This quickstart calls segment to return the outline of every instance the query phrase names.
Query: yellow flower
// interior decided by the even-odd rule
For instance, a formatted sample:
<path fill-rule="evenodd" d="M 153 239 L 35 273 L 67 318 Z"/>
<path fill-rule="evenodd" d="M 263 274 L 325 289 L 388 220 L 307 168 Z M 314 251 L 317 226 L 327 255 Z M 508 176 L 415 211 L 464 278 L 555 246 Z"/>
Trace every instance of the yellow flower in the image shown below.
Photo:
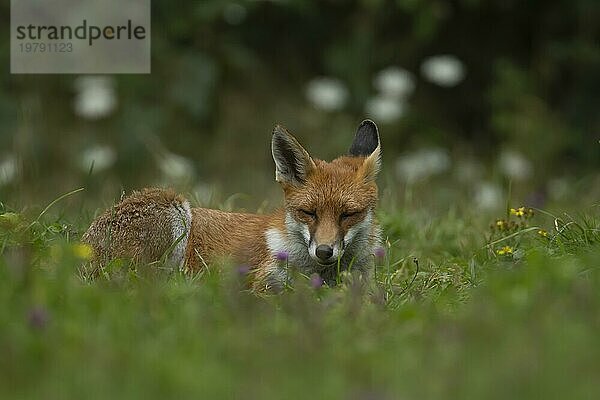
<path fill-rule="evenodd" d="M 519 217 L 519 218 L 525 216 L 526 212 L 526 211 L 525 207 L 519 207 L 518 209 L 512 208 L 510 210 L 510 214 Z"/>
<path fill-rule="evenodd" d="M 496 226 L 500 229 L 502 229 L 505 225 L 505 221 L 500 219 L 499 218 L 496 222 Z"/>
<path fill-rule="evenodd" d="M 82 243 L 77 243 L 72 245 L 72 250 L 74 255 L 79 258 L 82 259 L 87 260 L 91 260 L 93 256 L 93 251 L 92 247 L 86 244 Z"/>
<path fill-rule="evenodd" d="M 541 236 L 547 238 L 549 236 L 548 232 L 542 229 L 539 229 L 537 233 Z"/>
<path fill-rule="evenodd" d="M 504 246 L 496 251 L 498 255 L 505 255 L 512 254 L 513 252 L 513 248 L 509 246 Z"/>

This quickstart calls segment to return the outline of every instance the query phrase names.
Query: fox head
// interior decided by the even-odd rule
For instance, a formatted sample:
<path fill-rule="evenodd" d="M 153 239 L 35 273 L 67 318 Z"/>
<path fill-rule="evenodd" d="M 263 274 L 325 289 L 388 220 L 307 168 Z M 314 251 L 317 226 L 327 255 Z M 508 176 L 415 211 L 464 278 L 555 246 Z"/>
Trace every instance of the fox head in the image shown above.
<path fill-rule="evenodd" d="M 365 120 L 359 126 L 347 155 L 338 158 L 330 162 L 314 159 L 285 128 L 276 125 L 272 138 L 272 152 L 276 167 L 276 179 L 283 188 L 285 200 L 285 223 L 288 237 L 291 244 L 288 244 L 291 261 L 316 270 L 322 270 L 341 262 L 346 268 L 356 262 L 356 266 L 366 257 L 370 257 L 370 250 L 378 233 L 373 216 L 378 197 L 376 179 L 381 163 L 381 149 L 377 127 L 373 121 Z"/>

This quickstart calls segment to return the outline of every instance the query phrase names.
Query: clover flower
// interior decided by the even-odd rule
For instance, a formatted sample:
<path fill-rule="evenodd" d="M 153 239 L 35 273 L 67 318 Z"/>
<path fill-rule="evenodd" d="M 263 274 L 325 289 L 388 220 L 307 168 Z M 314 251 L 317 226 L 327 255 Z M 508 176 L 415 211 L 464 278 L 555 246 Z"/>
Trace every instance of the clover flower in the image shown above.
<path fill-rule="evenodd" d="M 289 252 L 288 252 L 284 250 L 279 250 L 281 251 L 276 252 L 275 256 L 277 260 L 283 262 L 283 261 L 287 261 L 289 257 Z"/>
<path fill-rule="evenodd" d="M 324 282 L 323 278 L 318 274 L 317 273 L 313 273 L 310 278 L 310 286 L 315 289 L 317 289 L 323 286 Z"/>
<path fill-rule="evenodd" d="M 239 267 L 238 265 L 237 271 L 238 275 L 244 277 L 242 276 L 246 276 L 250 271 L 250 266 L 246 265 L 240 265 Z"/>
<path fill-rule="evenodd" d="M 42 329 L 46 326 L 50 319 L 48 311 L 44 307 L 36 306 L 29 310 L 27 317 L 28 322 L 31 327 L 35 329 Z"/>

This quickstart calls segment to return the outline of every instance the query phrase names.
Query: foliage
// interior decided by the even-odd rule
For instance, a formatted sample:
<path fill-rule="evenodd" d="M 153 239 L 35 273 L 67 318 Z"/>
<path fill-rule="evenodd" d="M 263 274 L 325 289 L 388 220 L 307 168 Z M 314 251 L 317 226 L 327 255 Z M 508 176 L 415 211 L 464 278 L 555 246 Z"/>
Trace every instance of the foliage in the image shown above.
<path fill-rule="evenodd" d="M 598 166 L 598 96 L 600 59 L 597 3 L 588 0 L 541 2 L 459 0 L 450 2 L 388 1 L 315 2 L 305 1 L 223 1 L 181 2 L 176 8 L 167 0 L 152 1 L 152 76 L 116 76 L 117 110 L 98 121 L 88 121 L 72 111 L 77 94 L 76 77 L 4 75 L 0 82 L 0 140 L 7 145 L 0 152 L 0 162 L 14 152 L 22 170 L 15 185 L 0 188 L 8 193 L 20 193 L 18 184 L 33 188 L 22 196 L 57 187 L 63 190 L 88 182 L 89 163 L 79 169 L 79 157 L 90 144 L 109 145 L 116 153 L 118 161 L 107 170 L 93 175 L 93 184 L 131 187 L 161 181 L 157 140 L 164 148 L 192 160 L 191 186 L 199 182 L 222 185 L 226 176 L 219 172 L 239 163 L 254 163 L 261 177 L 271 166 L 264 147 L 273 124 L 281 121 L 318 144 L 324 135 L 335 145 L 348 136 L 376 92 L 372 82 L 378 72 L 391 66 L 406 69 L 416 80 L 416 88 L 404 108 L 406 112 L 401 119 L 384 124 L 386 155 L 392 157 L 405 149 L 434 144 L 475 154 L 485 160 L 492 158 L 500 147 L 515 148 L 533 160 L 538 180 L 549 179 L 553 173 L 575 173 Z M 318 76 L 331 76 L 343 82 L 351 97 L 340 111 L 328 112 L 314 108 L 303 98 L 307 82 Z M 419 68 L 427 57 L 439 54 L 453 54 L 466 68 L 466 80 L 452 87 L 441 87 L 423 78 Z M 8 65 L 8 39 L 0 43 L 0 65 Z M 237 179 L 235 189 L 256 178 L 249 170 Z M 0 19 L 8 25 L 9 5 L 0 6 Z M 246 185 L 242 192 L 263 193 L 262 185 Z"/>
<path fill-rule="evenodd" d="M 545 226 L 547 237 L 520 225 L 514 232 L 520 232 L 519 255 L 501 255 L 487 249 L 494 239 L 512 240 L 506 232 L 489 239 L 484 217 L 452 212 L 433 217 L 410 210 L 380 213 L 388 237 L 387 251 L 370 282 L 345 274 L 336 288 L 322 287 L 300 277 L 283 294 L 254 296 L 244 290 L 244 271 L 224 265 L 214 265 L 197 275 L 187 275 L 153 266 L 114 264 L 92 281 L 76 273 L 89 255 L 76 241 L 79 229 L 62 217 L 51 218 L 45 213 L 2 211 L 0 217 L 0 341 L 3 356 L 0 362 L 0 396 L 7 398 L 72 397 L 101 398 L 161 398 L 175 396 L 217 398 L 406 398 L 596 398 L 600 393 L 594 377 L 600 372 L 598 335 L 600 308 L 600 221 L 596 209 L 578 218 L 556 217 L 539 212 L 527 221 Z"/>

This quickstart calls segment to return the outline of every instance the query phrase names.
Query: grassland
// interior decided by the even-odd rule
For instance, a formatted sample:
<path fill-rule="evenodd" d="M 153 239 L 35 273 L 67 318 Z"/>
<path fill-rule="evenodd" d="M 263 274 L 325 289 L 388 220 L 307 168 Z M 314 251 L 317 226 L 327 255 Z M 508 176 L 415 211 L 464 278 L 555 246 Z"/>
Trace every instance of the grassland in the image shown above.
<path fill-rule="evenodd" d="M 378 259 L 373 279 L 366 282 L 345 274 L 336 288 L 316 287 L 315 282 L 298 276 L 294 286 L 279 295 L 254 296 L 243 289 L 245 276 L 234 266 L 215 266 L 195 276 L 154 267 L 112 263 L 94 280 L 79 271 L 88 254 L 76 241 L 90 219 L 84 211 L 53 212 L 67 207 L 62 201 L 47 208 L 14 209 L 2 204 L 0 215 L 0 399 L 116 398 L 287 399 L 553 399 L 600 399 L 600 228 L 598 207 L 588 206 L 575 216 L 538 210 L 533 215 L 515 210 L 491 219 L 469 210 L 431 213 L 426 210 L 384 207 L 379 216 L 388 238 L 385 257 Z"/>

